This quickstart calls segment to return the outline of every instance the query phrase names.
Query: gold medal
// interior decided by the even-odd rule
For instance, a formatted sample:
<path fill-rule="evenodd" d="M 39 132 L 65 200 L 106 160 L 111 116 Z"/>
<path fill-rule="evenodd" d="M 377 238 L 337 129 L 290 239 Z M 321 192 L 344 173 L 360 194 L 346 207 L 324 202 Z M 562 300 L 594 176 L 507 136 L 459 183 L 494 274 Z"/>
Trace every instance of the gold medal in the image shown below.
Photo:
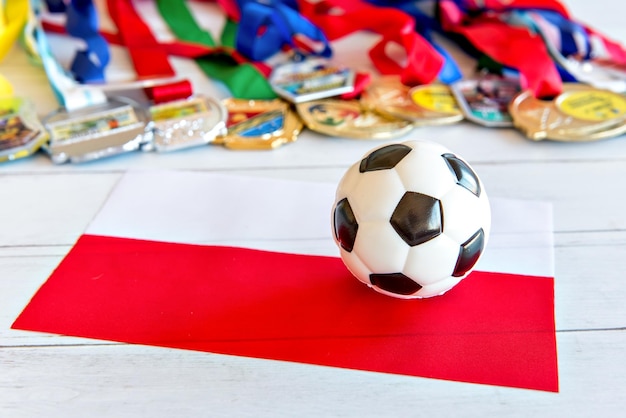
<path fill-rule="evenodd" d="M 602 139 L 616 136 L 626 132 L 626 99 L 623 95 L 581 84 L 571 83 L 564 83 L 563 92 L 552 100 L 542 100 L 535 98 L 530 90 L 522 92 L 514 98 L 509 107 L 509 111 L 513 119 L 515 126 L 524 132 L 526 136 L 534 140 L 549 139 L 563 141 L 588 141 Z"/>
<path fill-rule="evenodd" d="M 258 100 L 230 99 L 222 101 L 228 111 L 227 134 L 216 139 L 215 144 L 222 144 L 228 148 L 241 150 L 258 149 L 274 149 L 284 144 L 296 141 L 297 137 L 303 128 L 303 124 L 298 116 L 285 101 L 279 99 L 275 100 Z"/>
<path fill-rule="evenodd" d="M 38 119 L 32 103 L 23 99 L 15 97 L 8 97 L 4 98 L 0 98 L 0 162 L 17 159 L 29 156 L 38 150 L 47 139 L 47 134 Z"/>
<path fill-rule="evenodd" d="M 432 84 L 409 87 L 403 84 L 398 76 L 383 76 L 372 82 L 363 94 L 362 99 L 365 106 L 389 117 L 404 119 L 419 125 L 441 125 L 459 122 L 463 119 L 463 115 L 456 102 L 449 88 L 442 84 Z"/>
<path fill-rule="evenodd" d="M 307 127 L 312 130 L 329 136 L 354 138 L 359 139 L 388 139 L 403 136 L 412 130 L 415 126 L 412 122 L 402 119 L 389 117 L 364 108 L 358 100 L 346 100 L 326 99 L 297 104 L 297 111 Z"/>

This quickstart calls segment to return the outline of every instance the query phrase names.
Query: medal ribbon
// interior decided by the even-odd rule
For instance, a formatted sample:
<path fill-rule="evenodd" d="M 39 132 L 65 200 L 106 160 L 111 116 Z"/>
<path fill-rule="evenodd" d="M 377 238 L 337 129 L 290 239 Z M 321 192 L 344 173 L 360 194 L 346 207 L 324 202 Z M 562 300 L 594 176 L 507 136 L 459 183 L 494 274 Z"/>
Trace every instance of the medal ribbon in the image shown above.
<path fill-rule="evenodd" d="M 304 31 L 316 32 L 309 36 L 309 40 L 321 39 L 322 48 L 318 48 L 320 52 L 316 52 L 310 43 L 306 43 L 296 34 L 297 30 L 292 29 L 294 25 L 301 28 L 303 24 L 297 24 L 297 22 L 292 22 L 290 27 L 286 27 L 282 30 L 286 40 L 288 32 L 292 36 L 291 40 L 282 43 L 283 46 L 290 45 L 297 55 L 303 56 L 314 55 L 325 57 L 329 57 L 332 52 L 328 40 L 324 34 L 320 35 L 317 34 L 318 28 L 307 20 L 302 14 L 298 14 L 297 18 L 305 24 L 311 26 Z M 352 92 L 342 94 L 340 97 L 347 100 L 357 98 L 371 81 L 371 77 L 369 73 L 361 72 L 355 72 L 354 89 Z M 237 3 L 233 0 L 218 0 L 218 2 L 229 17 L 233 21 L 245 20 L 242 16 Z M 293 11 L 298 10 L 298 5 L 296 0 L 275 0 L 282 5 L 289 8 Z M 251 36 L 241 30 L 241 26 L 248 26 L 250 20 L 246 20 L 244 25 L 240 24 L 236 34 L 238 43 L 241 37 Z M 258 32 L 268 31 L 267 27 L 260 27 Z M 274 50 L 276 51 L 279 45 L 275 44 Z M 239 2 L 250 2 L 250 0 L 242 0 Z M 243 40 L 240 43 L 251 42 Z M 230 44 L 234 45 L 235 41 Z"/>
<path fill-rule="evenodd" d="M 589 39 L 584 32 L 582 27 L 566 20 L 562 16 L 550 11 L 538 11 L 516 10 L 503 16 L 510 25 L 517 25 L 528 28 L 532 32 L 537 34 L 541 37 L 554 61 L 563 81 L 569 82 L 586 81 L 577 79 L 576 69 L 569 65 L 566 56 L 574 55 L 582 59 L 588 59 L 591 51 L 589 43 Z"/>
<path fill-rule="evenodd" d="M 98 18 L 97 11 L 91 0 L 72 0 L 68 3 L 57 0 L 46 0 L 48 11 L 55 13 L 66 13 L 66 30 L 69 35 L 81 39 L 86 45 L 86 49 L 77 51 L 70 68 L 76 80 L 82 83 L 101 83 L 105 82 L 104 71 L 110 60 L 110 55 L 107 42 L 98 32 Z"/>
<path fill-rule="evenodd" d="M 72 0 L 67 6 L 66 14 L 67 18 L 66 26 L 68 34 L 75 37 L 80 38 L 86 43 L 86 49 L 78 51 L 75 56 L 71 66 L 71 70 L 77 81 L 82 83 L 95 82 L 105 82 L 104 69 L 108 65 L 110 58 L 108 45 L 105 40 L 98 32 L 98 18 L 96 9 L 91 0 Z"/>
<path fill-rule="evenodd" d="M 431 0 L 414 1 L 410 0 L 397 0 L 393 1 L 385 0 L 367 0 L 372 4 L 380 6 L 388 6 L 397 8 L 414 18 L 417 32 L 426 40 L 430 43 L 443 58 L 443 66 L 437 77 L 439 81 L 449 84 L 463 78 L 459 67 L 452 56 L 446 50 L 435 41 L 432 35 L 433 32 L 442 32 L 442 29 L 435 15 L 437 0 Z"/>
<path fill-rule="evenodd" d="M 178 14 L 177 0 L 164 2 L 164 19 L 176 34 L 189 40 L 176 39 L 170 42 L 157 42 L 158 46 L 169 55 L 173 55 L 196 60 L 200 68 L 210 77 L 224 82 L 235 97 L 255 99 L 268 99 L 276 97 L 265 78 L 271 72 L 271 68 L 262 62 L 250 62 L 234 49 L 237 26 L 231 19 L 227 20 L 221 39 L 223 46 L 216 46 L 209 33 L 199 28 L 194 19 L 187 25 L 185 18 Z M 125 45 L 120 34 L 100 29 L 99 32 L 110 44 Z M 54 22 L 44 20 L 41 25 L 47 30 L 57 33 L 66 33 L 66 28 Z M 203 40 L 193 38 L 198 31 L 203 32 L 208 36 Z M 184 11 L 188 9 L 183 2 Z"/>
<path fill-rule="evenodd" d="M 561 91 L 562 81 L 558 71 L 544 43 L 540 37 L 534 35 L 525 28 L 515 27 L 501 20 L 498 14 L 482 9 L 461 9 L 459 2 L 464 8 L 468 2 L 447 0 L 442 0 L 439 4 L 439 13 L 443 29 L 447 32 L 460 36 L 478 50 L 500 64 L 518 70 L 520 75 L 520 84 L 523 89 L 530 89 L 536 97 L 545 98 L 557 96 Z M 513 1 L 509 4 L 528 3 L 544 3 L 540 1 Z M 497 2 L 493 5 L 500 10 L 504 10 L 502 5 Z M 485 6 L 493 2 L 485 1 Z"/>
<path fill-rule="evenodd" d="M 432 45 L 415 32 L 415 22 L 409 15 L 397 9 L 386 7 L 378 7 L 359 0 L 324 0 L 318 1 L 300 0 L 299 5 L 303 15 L 310 19 L 314 24 L 321 28 L 330 40 L 334 40 L 360 30 L 367 30 L 381 34 L 382 38 L 369 52 L 370 59 L 379 72 L 383 74 L 400 74 L 401 80 L 406 85 L 426 84 L 436 80 L 444 64 L 444 59 Z M 406 64 L 402 65 L 388 55 L 386 49 L 392 43 L 400 45 L 406 54 Z"/>
<path fill-rule="evenodd" d="M 28 0 L 0 0 L 0 60 L 3 59 L 15 43 L 16 40 L 27 21 L 29 6 Z M 0 96 L 11 96 L 13 93 L 13 88 L 9 81 L 0 74 Z"/>
<path fill-rule="evenodd" d="M 224 83 L 234 97 L 252 99 L 272 99 L 277 97 L 265 77 L 271 72 L 270 68 L 259 62 L 251 63 L 234 48 L 237 30 L 237 26 L 231 18 L 227 18 L 225 27 L 221 35 L 221 47 L 217 46 L 210 33 L 202 29 L 196 21 L 183 0 L 157 0 L 156 4 L 162 17 L 175 36 L 184 42 L 204 46 L 204 53 L 194 57 L 199 67 L 209 78 L 218 80 Z M 231 13 L 237 14 L 238 10 L 232 4 L 220 3 Z"/>
<path fill-rule="evenodd" d="M 169 62 L 169 58 L 166 52 L 159 45 L 149 27 L 143 21 L 133 6 L 131 2 L 124 0 L 107 0 L 107 5 L 110 17 L 117 26 L 122 42 L 127 48 L 139 80 L 146 80 L 174 78 L 176 74 Z M 174 82 L 165 82 L 158 85 L 145 88 L 147 95 L 156 103 L 160 103 L 189 97 L 192 93 L 192 85 L 187 79 Z"/>
<path fill-rule="evenodd" d="M 294 40 L 304 37 L 308 39 L 307 45 L 318 43 L 322 45 L 318 52 L 314 49 L 306 51 L 306 55 L 314 55 L 324 57 L 330 57 L 332 53 L 328 40 L 322 31 L 294 9 L 284 4 L 279 0 L 271 0 L 268 4 L 260 3 L 254 0 L 240 0 L 241 6 L 241 21 L 246 23 L 239 26 L 236 41 L 237 50 L 254 60 L 265 60 L 280 51 L 283 46 L 288 45 L 297 52 L 300 45 Z"/>
<path fill-rule="evenodd" d="M 101 104 L 107 101 L 106 97 L 103 91 L 99 88 L 91 86 L 81 86 L 71 75 L 66 72 L 53 55 L 50 48 L 44 31 L 41 25 L 40 14 L 41 16 L 40 3 L 38 0 L 33 0 L 31 5 L 34 16 L 31 29 L 34 33 L 27 36 L 34 35 L 37 49 L 36 52 L 44 68 L 52 89 L 59 104 L 69 111 L 92 105 Z"/>
<path fill-rule="evenodd" d="M 626 64 L 626 52 L 622 46 L 609 40 L 605 36 L 582 24 L 574 21 L 554 11 L 536 10 L 516 10 L 510 13 L 512 24 L 519 23 L 540 34 L 557 62 L 563 69 L 561 74 L 571 77 L 566 81 L 578 81 L 591 83 L 602 82 L 593 75 L 589 77 L 584 70 L 580 71 L 577 64 L 586 61 L 602 60 L 613 64 L 622 65 Z M 572 69 L 572 62 L 567 59 L 573 57 L 574 63 Z M 623 85 L 623 79 L 617 83 Z"/>
<path fill-rule="evenodd" d="M 562 80 L 573 81 L 576 74 L 570 74 L 572 68 L 567 66 L 566 57 L 575 57 L 579 62 L 604 55 L 616 63 L 626 63 L 626 52 L 621 46 L 588 27 L 574 21 L 563 4 L 555 0 L 512 0 L 505 3 L 494 0 L 444 0 L 439 3 L 439 8 L 442 25 L 449 32 L 462 36 L 477 49 L 501 64 L 519 70 L 522 88 L 530 88 L 537 98 L 550 98 L 560 93 Z"/>

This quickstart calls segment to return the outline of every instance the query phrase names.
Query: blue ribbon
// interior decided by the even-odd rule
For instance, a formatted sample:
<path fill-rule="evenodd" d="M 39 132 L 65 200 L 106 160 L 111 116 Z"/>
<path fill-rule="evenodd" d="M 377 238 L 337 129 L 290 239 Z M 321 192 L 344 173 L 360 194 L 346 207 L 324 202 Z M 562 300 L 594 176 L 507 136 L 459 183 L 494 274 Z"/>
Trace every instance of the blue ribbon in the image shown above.
<path fill-rule="evenodd" d="M 32 29 L 34 38 L 36 42 L 37 52 L 38 56 L 42 63 L 51 86 L 57 100 L 65 109 L 72 110 L 96 104 L 100 104 L 106 102 L 106 96 L 100 89 L 90 86 L 83 88 L 77 88 L 78 86 L 75 79 L 61 66 L 52 53 L 48 43 L 46 35 L 41 24 L 41 8 L 38 0 L 33 0 L 31 4 L 35 17 Z"/>
<path fill-rule="evenodd" d="M 312 55 L 328 58 L 333 54 L 328 41 L 322 31 L 299 13 L 296 9 L 289 6 L 294 2 L 290 0 L 283 2 L 279 0 L 272 0 L 261 3 L 254 0 L 240 0 L 241 19 L 236 38 L 236 47 L 238 51 L 255 61 L 263 61 L 281 50 L 284 45 L 289 45 L 298 52 L 298 48 L 294 41 L 294 36 L 300 34 L 323 45 L 320 51 L 313 51 Z"/>
<path fill-rule="evenodd" d="M 575 41 L 575 35 L 577 35 L 585 41 L 585 45 L 586 53 L 581 57 L 588 60 L 591 56 L 591 43 L 584 27 L 581 25 L 568 19 L 556 12 L 543 10 L 533 10 L 533 12 L 538 14 L 558 29 L 561 36 L 561 46 L 560 51 L 563 56 L 569 56 L 575 54 L 580 53 L 577 43 Z"/>
<path fill-rule="evenodd" d="M 54 13 L 61 13 L 65 12 L 66 8 L 66 6 L 64 0 L 46 0 L 46 5 L 49 12 Z"/>
<path fill-rule="evenodd" d="M 73 0 L 68 4 L 61 0 L 46 0 L 48 10 L 53 13 L 66 12 L 66 29 L 69 35 L 84 40 L 87 49 L 77 51 L 70 68 L 76 80 L 82 83 L 101 83 L 105 81 L 104 71 L 110 60 L 110 54 L 107 42 L 98 32 L 98 18 L 97 11 L 91 0 Z"/>

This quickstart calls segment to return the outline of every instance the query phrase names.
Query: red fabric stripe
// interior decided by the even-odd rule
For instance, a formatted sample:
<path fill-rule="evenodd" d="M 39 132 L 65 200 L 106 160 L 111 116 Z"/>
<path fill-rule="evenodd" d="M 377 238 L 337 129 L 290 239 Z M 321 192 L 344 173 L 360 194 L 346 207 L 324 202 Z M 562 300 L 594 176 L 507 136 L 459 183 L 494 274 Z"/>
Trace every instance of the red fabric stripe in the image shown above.
<path fill-rule="evenodd" d="M 410 301 L 391 298 L 372 291 L 352 277 L 339 258 L 288 254 L 240 248 L 178 244 L 85 235 L 81 238 L 13 324 L 13 328 L 108 340 L 317 364 L 355 369 L 551 391 L 558 391 L 558 385 L 552 278 L 494 273 L 474 272 L 442 297 Z"/>

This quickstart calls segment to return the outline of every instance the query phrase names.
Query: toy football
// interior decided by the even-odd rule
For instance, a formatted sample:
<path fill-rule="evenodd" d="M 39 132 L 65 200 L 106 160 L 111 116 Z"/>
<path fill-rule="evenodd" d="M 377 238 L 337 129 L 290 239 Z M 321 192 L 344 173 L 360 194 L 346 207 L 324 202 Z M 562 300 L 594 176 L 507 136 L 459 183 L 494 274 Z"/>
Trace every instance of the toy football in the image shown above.
<path fill-rule="evenodd" d="M 350 167 L 338 184 L 332 215 L 333 237 L 339 248 L 342 260 L 350 271 L 361 281 L 381 293 L 404 299 L 425 298 L 443 294 L 457 284 L 471 272 L 483 252 L 489 236 L 491 221 L 490 206 L 482 182 L 467 162 L 437 143 L 415 140 L 384 145 L 371 151 L 362 159 Z"/>

